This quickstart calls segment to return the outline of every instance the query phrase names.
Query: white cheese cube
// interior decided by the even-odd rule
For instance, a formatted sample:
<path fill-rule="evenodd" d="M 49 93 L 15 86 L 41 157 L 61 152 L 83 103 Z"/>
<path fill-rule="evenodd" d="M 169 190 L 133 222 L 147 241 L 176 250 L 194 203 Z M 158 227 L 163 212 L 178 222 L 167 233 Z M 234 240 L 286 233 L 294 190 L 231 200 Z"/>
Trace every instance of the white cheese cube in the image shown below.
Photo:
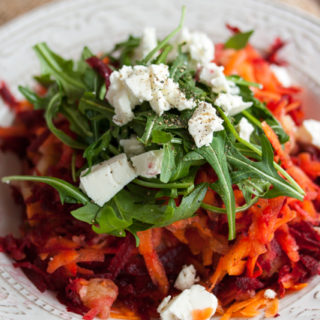
<path fill-rule="evenodd" d="M 159 89 L 160 90 L 154 90 L 153 95 L 153 99 L 150 101 L 150 105 L 154 112 L 161 116 L 164 112 L 169 110 L 171 109 L 171 105 L 170 104 L 167 100 L 163 92 Z"/>
<path fill-rule="evenodd" d="M 225 111 L 226 115 L 230 115 L 231 116 L 235 115 L 248 108 L 252 106 L 252 102 L 245 102 L 243 101 L 241 96 L 237 96 L 226 93 L 220 93 L 215 101 L 215 105 L 216 105 L 220 107 Z"/>
<path fill-rule="evenodd" d="M 264 297 L 271 300 L 276 298 L 277 295 L 275 291 L 271 289 L 267 289 L 266 291 L 265 289 L 264 296 Z"/>
<path fill-rule="evenodd" d="M 159 150 L 155 150 L 149 151 L 133 157 L 131 159 L 133 165 L 138 175 L 143 177 L 150 178 L 154 177 L 161 173 L 162 162 L 163 158 L 163 149 Z"/>
<path fill-rule="evenodd" d="M 228 81 L 228 85 L 229 87 L 227 92 L 233 95 L 238 95 L 240 94 L 240 90 L 238 86 L 232 81 L 228 80 L 227 83 Z"/>
<path fill-rule="evenodd" d="M 124 79 L 128 78 L 132 73 L 132 67 L 124 66 L 119 71 L 115 71 L 111 73 L 110 80 L 110 85 L 107 92 L 106 97 L 110 104 L 114 107 L 115 113 L 113 118 L 113 122 L 120 126 L 124 125 L 131 121 L 134 117 L 132 110 L 137 103 L 138 103 L 138 99 L 128 91 L 127 87 L 125 84 Z"/>
<path fill-rule="evenodd" d="M 138 47 L 135 51 L 135 56 L 136 60 L 141 60 L 145 58 L 149 52 L 150 52 L 156 47 L 158 43 L 157 42 L 156 32 L 155 28 L 151 28 L 149 27 L 144 29 L 141 38 L 140 43 Z"/>
<path fill-rule="evenodd" d="M 90 173 L 86 175 L 88 169 L 83 172 L 80 177 L 80 187 L 94 202 L 100 206 L 103 206 L 107 202 L 130 182 L 137 177 L 137 174 L 127 159 L 126 155 L 123 153 L 110 159 L 97 164 L 92 167 Z"/>
<path fill-rule="evenodd" d="M 177 278 L 174 284 L 174 287 L 179 290 L 183 291 L 183 290 L 191 288 L 198 280 L 199 282 L 199 278 L 196 277 L 196 270 L 194 266 L 192 265 L 186 266 L 188 265 L 184 265 Z"/>
<path fill-rule="evenodd" d="M 209 62 L 214 59 L 214 45 L 210 38 L 205 34 L 201 32 L 193 32 L 192 34 L 191 32 L 191 37 L 189 45 L 189 50 L 191 58 L 196 61 L 202 64 Z"/>
<path fill-rule="evenodd" d="M 172 108 L 176 108 L 180 111 L 187 109 L 193 109 L 195 106 L 193 99 L 187 99 L 184 93 L 180 90 L 179 85 L 169 78 L 169 70 L 167 65 L 159 64 L 160 65 L 140 66 L 136 66 L 132 67 L 124 66 L 118 71 L 114 71 L 110 77 L 110 86 L 107 93 L 106 98 L 114 108 L 116 114 L 113 118 L 113 122 L 120 126 L 124 125 L 131 121 L 134 117 L 133 110 L 137 104 L 140 104 L 145 101 L 149 102 L 152 109 L 159 115 L 161 115 Z"/>
<path fill-rule="evenodd" d="M 296 135 L 297 140 L 302 143 L 307 144 L 311 144 L 316 147 L 320 149 L 320 121 L 310 119 L 308 120 L 304 120 L 302 124 L 303 125 L 298 128 Z"/>
<path fill-rule="evenodd" d="M 120 144 L 123 148 L 125 153 L 129 158 L 133 156 L 138 155 L 144 152 L 144 145 L 139 141 L 138 141 L 136 136 L 132 136 L 128 139 L 121 139 L 119 142 Z"/>
<path fill-rule="evenodd" d="M 292 85 L 292 81 L 290 76 L 286 68 L 273 64 L 271 64 L 270 67 L 273 72 L 280 83 L 283 87 L 289 87 Z"/>
<path fill-rule="evenodd" d="M 124 77 L 124 81 L 131 95 L 135 97 L 138 101 L 137 104 L 140 103 L 140 104 L 144 101 L 148 101 L 152 99 L 152 92 L 151 88 L 149 68 L 148 67 L 137 65 L 139 66 L 134 66 L 131 73 L 125 79 Z"/>
<path fill-rule="evenodd" d="M 152 90 L 152 94 L 153 96 L 150 102 L 151 107 L 158 115 L 162 115 L 166 111 L 170 110 L 171 106 L 166 96 L 167 92 L 166 91 L 166 87 L 168 83 L 169 75 L 169 71 L 168 66 L 163 64 L 157 65 L 150 65 L 150 78 Z"/>
<path fill-rule="evenodd" d="M 224 68 L 223 66 L 218 66 L 214 63 L 207 63 L 202 67 L 199 76 L 200 83 L 201 82 L 211 87 L 213 92 L 218 93 L 223 92 L 227 93 L 231 93 L 230 90 L 231 90 L 229 81 L 226 78 L 223 72 Z M 231 86 L 234 87 L 234 84 Z"/>
<path fill-rule="evenodd" d="M 179 35 L 175 43 L 175 48 L 180 44 L 184 43 L 184 46 L 182 48 L 183 52 L 189 52 L 192 59 L 197 63 L 204 64 L 210 62 L 214 57 L 214 45 L 210 38 L 204 33 L 200 32 L 191 32 L 186 28 L 184 28 Z M 177 54 L 177 50 L 175 50 L 175 55 Z"/>
<path fill-rule="evenodd" d="M 185 290 L 177 296 L 172 299 L 170 296 L 166 297 L 159 306 L 157 310 L 160 314 L 161 320 L 193 320 L 193 311 L 198 310 L 211 309 L 211 311 L 207 318 L 203 320 L 209 319 L 213 316 L 216 310 L 218 304 L 218 300 L 214 294 L 208 292 L 203 286 L 199 285 L 194 285 L 189 289 Z"/>
<path fill-rule="evenodd" d="M 239 126 L 239 136 L 246 141 L 250 142 L 250 137 L 254 130 L 254 128 L 250 122 L 244 117 L 240 119 Z"/>
<path fill-rule="evenodd" d="M 199 148 L 205 145 L 208 146 L 212 142 L 213 134 L 214 132 L 223 130 L 224 128 L 222 124 L 223 120 L 216 114 L 216 111 L 211 104 L 201 101 L 198 106 L 195 110 L 192 116 L 189 120 L 188 125 L 188 130 L 191 136 L 194 138 L 196 146 Z"/>
<path fill-rule="evenodd" d="M 163 90 L 165 96 L 167 101 L 169 102 L 172 108 L 175 108 L 181 111 L 188 109 L 192 109 L 196 106 L 194 100 L 192 99 L 187 99 L 184 93 L 179 89 L 179 85 L 170 78 L 168 78 L 165 88 Z"/>

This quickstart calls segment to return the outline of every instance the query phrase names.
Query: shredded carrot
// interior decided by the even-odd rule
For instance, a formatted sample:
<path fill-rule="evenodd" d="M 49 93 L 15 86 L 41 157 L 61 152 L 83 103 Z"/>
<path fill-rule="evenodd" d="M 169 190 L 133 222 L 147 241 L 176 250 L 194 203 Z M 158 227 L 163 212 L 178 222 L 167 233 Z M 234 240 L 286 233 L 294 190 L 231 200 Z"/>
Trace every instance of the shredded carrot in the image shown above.
<path fill-rule="evenodd" d="M 64 252 L 63 251 L 60 253 L 56 255 L 49 261 L 47 271 L 48 273 L 52 273 L 62 266 L 64 266 L 70 263 L 75 261 L 78 257 L 78 253 L 74 250 L 68 250 Z"/>
<path fill-rule="evenodd" d="M 122 307 L 118 307 L 118 308 L 113 306 L 110 313 L 110 317 L 115 319 L 134 320 L 140 320 L 141 318 L 131 311 L 126 308 Z"/>
<path fill-rule="evenodd" d="M 256 78 L 255 78 L 253 66 L 249 63 L 248 62 L 244 62 L 239 66 L 239 70 L 238 71 L 240 76 L 241 76 L 248 81 L 252 82 L 256 82 Z"/>
<path fill-rule="evenodd" d="M 278 137 L 271 127 L 264 121 L 261 123 L 264 132 L 272 145 L 276 152 L 280 158 L 282 164 L 286 169 L 291 163 L 291 161 L 288 155 L 284 151 L 278 138 Z"/>
<path fill-rule="evenodd" d="M 229 75 L 235 72 L 240 65 L 244 62 L 247 56 L 245 50 L 237 50 L 239 51 L 235 51 L 231 57 L 229 62 L 226 64 L 224 72 L 227 75 Z"/>
<path fill-rule="evenodd" d="M 247 257 L 249 254 L 251 246 L 248 238 L 240 238 L 235 244 L 229 251 L 226 255 L 220 258 L 218 265 L 214 273 L 210 279 L 211 284 L 210 291 L 212 291 L 215 286 L 226 274 L 233 275 L 233 276 L 242 274 L 245 268 L 246 263 L 243 259 Z"/>
<path fill-rule="evenodd" d="M 299 248 L 295 240 L 291 235 L 289 232 L 288 224 L 284 224 L 278 228 L 276 235 L 277 240 L 283 250 L 287 255 L 291 261 L 296 262 L 300 260 L 300 258 L 298 250 Z"/>
<path fill-rule="evenodd" d="M 309 283 L 298 283 L 300 284 L 296 284 L 290 287 L 290 291 L 297 291 L 301 290 L 309 285 L 307 284 Z"/>
<path fill-rule="evenodd" d="M 297 101 L 293 102 L 287 105 L 285 108 L 286 113 L 288 113 L 300 107 L 301 106 L 301 102 L 300 101 Z"/>
<path fill-rule="evenodd" d="M 271 318 L 276 316 L 278 312 L 279 306 L 279 300 L 276 298 L 269 301 L 267 301 L 265 311 L 265 317 L 267 318 Z"/>
<path fill-rule="evenodd" d="M 17 126 L 15 127 L 0 127 L 0 138 L 18 137 L 22 137 L 28 134 L 28 132 L 26 128 L 22 126 Z"/>
<path fill-rule="evenodd" d="M 276 92 L 265 90 L 255 90 L 255 97 L 262 100 L 262 101 L 267 102 L 274 100 L 280 100 L 282 95 Z"/>
<path fill-rule="evenodd" d="M 257 293 L 254 297 L 243 301 L 233 303 L 226 311 L 224 315 L 219 320 L 228 320 L 232 317 L 253 317 L 258 315 L 261 308 L 266 307 L 265 314 L 266 317 L 271 317 L 276 315 L 278 311 L 278 299 L 269 300 L 263 296 L 265 291 L 266 290 L 262 290 Z"/>
<path fill-rule="evenodd" d="M 162 264 L 154 247 L 152 239 L 152 229 L 149 230 L 138 232 L 138 236 L 140 240 L 139 249 L 140 254 L 143 256 L 150 276 L 154 284 L 159 286 L 159 289 L 164 296 L 166 295 L 169 289 L 169 283 L 166 274 L 165 270 Z"/>

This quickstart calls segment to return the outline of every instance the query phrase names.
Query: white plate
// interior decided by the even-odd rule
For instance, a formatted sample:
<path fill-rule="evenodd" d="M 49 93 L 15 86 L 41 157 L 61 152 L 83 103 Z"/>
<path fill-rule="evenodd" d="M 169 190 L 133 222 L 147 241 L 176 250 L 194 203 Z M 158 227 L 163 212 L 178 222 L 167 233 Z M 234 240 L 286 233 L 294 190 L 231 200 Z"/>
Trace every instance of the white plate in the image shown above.
<path fill-rule="evenodd" d="M 0 77 L 6 80 L 15 93 L 18 84 L 30 84 L 32 75 L 37 73 L 39 66 L 31 47 L 35 43 L 45 41 L 58 52 L 66 56 L 76 57 L 85 43 L 95 51 L 108 49 L 117 41 L 125 39 L 129 33 L 139 33 L 146 26 L 155 26 L 159 31 L 161 37 L 176 26 L 179 19 L 182 1 L 178 0 L 110 0 L 106 1 L 102 0 L 71 0 L 44 6 L 0 28 Z M 262 49 L 267 47 L 276 36 L 280 36 L 289 43 L 282 53 L 290 63 L 290 72 L 305 89 L 303 98 L 307 105 L 307 116 L 320 119 L 320 104 L 320 67 L 318 55 L 320 51 L 320 25 L 318 20 L 269 2 L 250 0 L 184 0 L 187 7 L 186 25 L 191 29 L 204 30 L 216 41 L 225 40 L 228 35 L 224 24 L 228 22 L 244 30 L 255 29 L 253 44 Z M 19 269 L 14 269 L 9 259 L 0 253 L 0 320 L 35 320 L 80 319 L 79 316 L 66 312 L 65 308 L 49 293 L 42 294 L 33 286 Z M 306 289 L 283 299 L 280 306 L 280 319 L 320 320 L 320 281 L 318 277 L 311 281 Z M 11 231 L 16 232 L 19 221 L 19 214 L 12 203 L 7 186 L 0 185 L 0 234 L 3 235 Z M 0 155 L 0 175 L 17 172 L 18 164 L 9 156 Z M 5 108 L 0 105 L 0 125 L 11 120 Z"/>

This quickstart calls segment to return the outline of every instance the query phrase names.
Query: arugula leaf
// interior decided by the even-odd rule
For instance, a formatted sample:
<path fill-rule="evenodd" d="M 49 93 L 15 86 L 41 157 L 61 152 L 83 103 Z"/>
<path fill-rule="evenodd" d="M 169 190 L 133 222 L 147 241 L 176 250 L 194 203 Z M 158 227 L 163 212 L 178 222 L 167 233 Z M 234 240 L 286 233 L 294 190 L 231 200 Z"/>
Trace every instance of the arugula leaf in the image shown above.
<path fill-rule="evenodd" d="M 241 112 L 248 120 L 254 124 L 259 128 L 262 129 L 260 120 L 266 121 L 276 133 L 281 143 L 286 143 L 289 139 L 289 137 L 283 129 L 281 125 L 264 103 L 253 97 L 253 93 L 247 86 L 243 85 L 238 85 L 240 91 L 240 95 L 244 101 L 253 102 L 253 106 Z"/>
<path fill-rule="evenodd" d="M 237 131 L 232 124 L 230 120 L 225 114 L 220 107 L 216 106 L 217 109 L 224 121 L 224 124 L 226 127 L 231 133 L 233 137 L 246 147 L 252 151 L 257 155 L 260 157 L 262 156 L 262 152 L 260 148 L 246 141 L 240 137 Z M 291 186 L 299 195 L 297 198 L 299 199 L 304 197 L 305 193 L 304 191 L 294 179 L 283 169 L 280 165 L 273 161 L 273 165 L 275 169 L 279 171 L 289 182 Z M 245 112 L 244 110 L 243 113 Z"/>
<path fill-rule="evenodd" d="M 179 115 L 170 113 L 165 113 L 161 116 L 159 116 L 153 112 L 141 112 L 136 114 L 135 121 L 146 121 L 146 122 L 143 134 L 138 140 L 146 145 L 150 144 L 152 138 L 152 134 L 155 130 L 157 136 L 160 130 L 166 130 L 183 129 L 187 126 L 187 122 L 182 118 Z M 159 137 L 155 137 L 156 139 Z"/>
<path fill-rule="evenodd" d="M 88 119 L 84 116 L 76 109 L 73 106 L 69 105 L 63 105 L 61 109 L 61 111 L 69 121 L 70 123 L 70 129 L 75 133 L 84 138 L 93 136 L 93 134 L 90 129 L 88 122 Z"/>
<path fill-rule="evenodd" d="M 178 55 L 173 62 L 169 70 L 170 74 L 170 76 L 174 81 L 175 82 L 179 82 L 179 80 L 187 70 L 189 62 L 189 58 L 187 54 L 181 52 L 181 48 L 179 48 L 180 50 L 178 51 L 180 51 Z"/>
<path fill-rule="evenodd" d="M 230 174 L 228 169 L 227 160 L 225 153 L 225 145 L 226 137 L 224 131 L 218 133 L 213 137 L 211 145 L 202 147 L 194 150 L 204 157 L 214 170 L 218 177 L 219 190 L 217 190 L 224 202 L 226 207 L 228 220 L 229 230 L 229 241 L 235 238 L 236 231 L 235 230 L 235 201 Z"/>
<path fill-rule="evenodd" d="M 57 94 L 53 96 L 46 110 L 45 115 L 45 119 L 48 127 L 51 132 L 60 140 L 65 144 L 75 149 L 85 149 L 86 147 L 85 145 L 75 140 L 69 136 L 64 132 L 56 127 L 53 122 L 53 118 L 59 110 L 62 98 L 61 93 L 57 93 Z"/>
<path fill-rule="evenodd" d="M 183 158 L 183 161 L 187 161 L 185 162 L 192 161 L 197 161 L 204 160 L 204 157 L 202 155 L 195 151 L 190 151 L 190 152 L 186 154 Z"/>
<path fill-rule="evenodd" d="M 52 75 L 56 80 L 62 87 L 69 98 L 79 98 L 85 90 L 85 86 L 81 80 L 81 75 L 73 70 L 73 62 L 70 60 L 66 60 L 49 49 L 46 43 L 39 43 L 34 46 L 34 49 L 40 61 L 44 74 L 48 75 Z"/>
<path fill-rule="evenodd" d="M 110 56 L 112 56 L 110 57 L 116 59 L 111 55 L 118 51 L 120 52 L 119 62 L 121 66 L 124 65 L 131 65 L 133 64 L 132 60 L 134 55 L 134 50 L 139 46 L 140 42 L 140 38 L 134 37 L 130 35 L 127 40 L 119 43 L 115 45 L 115 46 L 109 54 Z"/>
<path fill-rule="evenodd" d="M 127 228 L 129 231 L 128 225 L 124 227 L 125 223 L 129 224 L 133 224 L 137 221 L 141 222 L 150 227 L 161 227 L 169 225 L 176 221 L 190 217 L 198 210 L 205 195 L 207 188 L 207 184 L 200 184 L 190 194 L 182 198 L 181 204 L 177 207 L 173 199 L 171 199 L 167 205 L 158 204 L 154 203 L 142 202 L 129 192 L 125 190 L 120 191 L 111 201 L 110 204 L 121 218 L 121 223 L 123 223 L 120 228 L 121 229 Z"/>
<path fill-rule="evenodd" d="M 49 88 L 49 89 L 45 97 L 41 97 L 31 90 L 29 88 L 20 86 L 18 88 L 19 90 L 28 101 L 33 105 L 35 110 L 44 109 L 46 109 L 52 97 L 57 93 L 58 89 L 59 88 L 55 85 L 54 85 Z"/>
<path fill-rule="evenodd" d="M 238 50 L 244 48 L 247 44 L 250 38 L 254 31 L 252 29 L 251 31 L 240 33 L 242 32 L 237 33 L 229 38 L 226 42 L 224 46 L 225 48 L 234 49 Z"/>
<path fill-rule="evenodd" d="M 52 79 L 51 78 L 49 74 L 43 74 L 41 75 L 37 75 L 33 77 L 36 82 L 42 86 L 46 88 L 50 87 L 51 85 L 55 83 L 56 82 Z"/>
<path fill-rule="evenodd" d="M 208 188 L 206 184 L 200 184 L 196 186 L 196 187 L 190 194 L 182 198 L 182 200 L 179 206 L 175 208 L 174 214 L 172 218 L 164 222 L 166 223 L 159 226 L 163 226 L 171 224 L 176 221 L 177 221 L 191 217 L 200 207 L 203 200 L 206 194 Z"/>
<path fill-rule="evenodd" d="M 253 178 L 262 179 L 272 184 L 273 188 L 266 193 L 263 197 L 275 197 L 280 195 L 284 195 L 289 197 L 293 197 L 302 200 L 303 196 L 278 174 L 273 164 L 273 152 L 272 147 L 270 143 L 265 136 L 261 135 L 262 157 L 262 161 L 258 162 L 251 161 L 245 157 L 238 151 L 233 146 L 229 145 L 227 157 L 228 161 L 238 172 L 233 174 L 233 183 L 237 184 L 248 178 Z"/>
<path fill-rule="evenodd" d="M 140 199 L 135 199 L 137 198 L 126 190 L 121 190 L 112 200 L 116 207 L 124 218 L 128 220 L 132 221 L 132 219 L 138 220 L 144 223 L 147 223 L 153 225 L 162 219 L 167 209 L 165 205 L 160 204 L 156 204 L 152 201 L 151 203 L 145 202 Z"/>
<path fill-rule="evenodd" d="M 150 181 L 148 181 L 140 179 L 134 179 L 132 182 L 137 185 L 149 188 L 164 189 L 169 189 L 173 188 L 180 189 L 187 189 L 194 185 L 193 181 L 186 181 L 180 180 L 182 181 L 177 181 L 170 183 L 160 183 L 162 182 L 155 180 L 157 179 L 153 179 Z"/>
<path fill-rule="evenodd" d="M 100 157 L 102 152 L 103 151 L 107 149 L 110 143 L 111 139 L 111 134 L 110 130 L 109 130 L 104 133 L 104 134 L 100 136 L 98 140 L 88 146 L 85 150 L 83 154 L 83 157 L 87 159 L 89 169 L 88 172 L 89 173 L 92 166 Z"/>
<path fill-rule="evenodd" d="M 168 43 L 182 28 L 184 22 L 186 7 L 184 6 L 183 5 L 182 9 L 180 21 L 178 27 L 174 30 L 161 41 L 152 51 L 148 53 L 146 57 L 141 61 L 141 64 L 147 64 L 153 57 L 158 51 L 165 47 Z"/>
<path fill-rule="evenodd" d="M 171 142 L 172 138 L 173 140 L 173 135 L 170 133 L 164 131 L 158 130 L 153 130 L 151 134 L 151 139 L 153 143 L 161 144 L 165 144 Z"/>
<path fill-rule="evenodd" d="M 175 181 L 179 179 L 183 178 L 189 175 L 190 169 L 191 167 L 196 166 L 194 167 L 199 167 L 204 164 L 205 164 L 206 161 L 204 160 L 202 156 L 194 151 L 190 152 L 186 155 L 185 156 L 181 146 L 176 146 L 176 149 L 175 147 L 177 153 L 175 161 L 176 163 L 175 169 L 171 176 L 170 181 Z"/>
<path fill-rule="evenodd" d="M 262 197 L 267 193 L 270 188 L 271 184 L 271 183 L 262 179 L 252 178 L 241 181 L 241 182 L 238 183 L 238 187 L 242 192 L 247 203 L 251 200 L 252 196 L 253 195 L 254 195 L 261 198 Z M 233 178 L 232 174 L 231 177 Z"/>
<path fill-rule="evenodd" d="M 255 87 L 261 89 L 262 87 L 262 85 L 258 83 L 254 82 L 247 81 L 241 77 L 237 75 L 230 75 L 232 76 L 227 76 L 226 78 L 231 81 L 238 85 L 245 86 L 250 87 L 248 86 Z"/>
<path fill-rule="evenodd" d="M 97 214 L 100 209 L 100 207 L 90 202 L 88 202 L 88 203 L 81 207 L 75 210 L 71 211 L 71 215 L 78 220 L 91 224 L 95 223 L 95 219 Z"/>
<path fill-rule="evenodd" d="M 268 108 L 263 103 L 256 99 L 253 100 L 254 104 L 254 105 L 248 109 L 243 112 L 244 115 L 252 114 L 252 115 L 260 120 L 260 119 L 266 121 L 268 125 L 272 128 L 277 135 L 279 139 L 280 143 L 284 143 L 288 141 L 289 137 L 283 129 L 281 125 Z M 259 125 L 261 126 L 260 122 Z"/>
<path fill-rule="evenodd" d="M 187 98 L 204 99 L 206 95 L 205 91 L 198 87 L 196 81 L 194 80 L 195 74 L 194 67 L 189 57 L 186 53 L 182 53 L 179 47 L 179 54 L 173 62 L 169 70 L 170 71 L 170 75 L 173 80 L 178 83 L 181 90 L 185 93 Z"/>
<path fill-rule="evenodd" d="M 2 182 L 7 183 L 11 181 L 25 181 L 40 182 L 45 183 L 49 185 L 58 191 L 59 195 L 60 195 L 61 203 L 64 204 L 64 202 L 69 203 L 80 203 L 84 205 L 88 203 L 89 201 L 88 197 L 79 189 L 71 184 L 63 180 L 57 178 L 44 176 L 21 176 L 18 175 L 14 176 L 2 177 Z"/>
<path fill-rule="evenodd" d="M 93 111 L 98 113 L 102 116 L 110 120 L 112 120 L 112 118 L 114 114 L 114 109 L 108 105 L 105 101 L 98 100 L 93 93 L 89 92 L 85 92 L 81 98 L 79 102 L 79 110 L 82 114 L 86 115 L 90 118 L 88 112 Z M 95 112 L 93 116 L 96 116 Z"/>
<path fill-rule="evenodd" d="M 163 189 L 161 190 L 156 193 L 155 198 L 168 197 L 175 199 L 178 198 L 179 194 L 178 196 L 178 190 L 173 188 L 171 189 Z"/>
<path fill-rule="evenodd" d="M 259 198 L 257 195 L 256 197 L 248 199 L 246 199 L 247 203 L 241 206 L 237 207 L 236 207 L 235 211 L 236 213 L 241 212 L 247 210 L 259 200 Z M 225 208 L 217 207 L 210 205 L 206 203 L 202 202 L 201 207 L 202 208 L 218 214 L 226 214 L 227 212 Z"/>
<path fill-rule="evenodd" d="M 126 228 L 132 224 L 132 221 L 125 218 L 121 216 L 121 212 L 117 210 L 117 212 L 111 205 L 104 205 L 98 212 L 95 219 L 99 226 L 93 225 L 92 227 L 93 231 L 100 234 L 105 233 L 113 235 L 119 237 L 124 237 L 126 234 L 124 230 Z"/>
<path fill-rule="evenodd" d="M 167 59 L 168 55 L 173 48 L 173 46 L 169 44 L 167 44 L 159 55 L 154 63 L 157 64 L 165 64 Z"/>
<path fill-rule="evenodd" d="M 164 153 L 162 163 L 160 178 L 160 182 L 167 183 L 170 179 L 175 168 L 175 158 L 176 152 L 174 147 L 170 142 L 164 144 Z"/>

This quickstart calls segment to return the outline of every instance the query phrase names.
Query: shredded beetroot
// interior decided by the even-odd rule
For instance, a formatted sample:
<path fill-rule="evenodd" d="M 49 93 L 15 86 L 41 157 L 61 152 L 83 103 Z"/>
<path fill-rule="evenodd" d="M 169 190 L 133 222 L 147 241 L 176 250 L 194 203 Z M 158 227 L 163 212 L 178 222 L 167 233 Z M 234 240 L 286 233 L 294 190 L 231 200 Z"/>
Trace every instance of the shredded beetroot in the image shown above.
<path fill-rule="evenodd" d="M 8 87 L 4 81 L 0 81 L 0 96 L 3 100 L 10 108 L 15 109 L 16 106 L 20 104 L 19 103 L 10 91 Z"/>
<path fill-rule="evenodd" d="M 228 23 L 226 23 L 226 25 L 227 29 L 231 31 L 232 33 L 237 34 L 235 33 L 240 33 L 241 31 L 239 28 Z"/>
<path fill-rule="evenodd" d="M 86 62 L 95 70 L 105 79 L 106 88 L 108 89 L 108 88 L 110 84 L 110 75 L 112 72 L 112 71 L 102 60 L 97 57 L 94 56 L 87 59 Z"/>
<path fill-rule="evenodd" d="M 131 236 L 127 236 L 122 242 L 113 258 L 112 258 L 108 267 L 108 272 L 112 273 L 111 274 L 112 279 L 115 279 L 122 270 L 123 268 L 127 263 L 131 256 L 134 252 L 135 246 L 134 240 Z"/>
<path fill-rule="evenodd" d="M 279 52 L 286 44 L 280 37 L 276 38 L 273 44 L 271 45 L 265 58 L 265 60 L 272 64 L 275 64 L 280 66 L 284 66 L 288 64 L 284 59 L 280 59 L 278 56 Z"/>

